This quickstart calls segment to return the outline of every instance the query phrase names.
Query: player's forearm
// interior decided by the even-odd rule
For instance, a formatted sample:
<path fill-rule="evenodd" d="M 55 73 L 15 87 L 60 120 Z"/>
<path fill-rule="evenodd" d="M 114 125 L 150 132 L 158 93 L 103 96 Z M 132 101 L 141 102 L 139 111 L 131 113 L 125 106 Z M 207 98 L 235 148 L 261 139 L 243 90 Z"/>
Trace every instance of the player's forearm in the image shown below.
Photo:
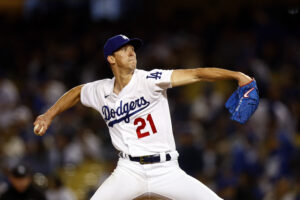
<path fill-rule="evenodd" d="M 232 71 L 224 69 L 218 68 L 197 68 L 195 69 L 175 70 L 173 71 L 171 79 L 172 83 L 172 87 L 180 86 L 189 84 L 201 81 L 215 81 L 220 80 L 233 79 L 237 80 L 240 86 L 246 84 L 251 81 L 250 77 L 240 72 Z"/>
<path fill-rule="evenodd" d="M 208 80 L 213 81 L 222 80 L 226 80 L 233 79 L 238 81 L 238 83 L 240 86 L 248 83 L 252 80 L 250 77 L 241 72 L 234 71 L 218 68 L 198 68 L 197 71 L 197 75 L 200 80 Z"/>
<path fill-rule="evenodd" d="M 82 85 L 75 87 L 70 90 L 63 95 L 52 107 L 48 109 L 48 111 L 44 114 L 46 114 L 52 119 L 60 113 L 72 107 L 79 102 Z"/>

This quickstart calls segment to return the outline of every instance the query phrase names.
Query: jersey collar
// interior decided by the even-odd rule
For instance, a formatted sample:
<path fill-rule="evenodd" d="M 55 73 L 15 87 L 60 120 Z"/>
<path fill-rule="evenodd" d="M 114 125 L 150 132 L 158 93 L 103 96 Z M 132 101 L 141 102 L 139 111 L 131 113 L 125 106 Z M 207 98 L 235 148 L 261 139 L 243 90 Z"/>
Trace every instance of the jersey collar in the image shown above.
<path fill-rule="evenodd" d="M 110 90 L 110 94 L 114 97 L 118 97 L 122 96 L 130 91 L 134 85 L 136 79 L 137 69 L 135 69 L 131 79 L 127 85 L 121 90 L 119 94 L 116 94 L 113 92 L 115 80 L 115 77 L 112 78 L 112 84 Z"/>

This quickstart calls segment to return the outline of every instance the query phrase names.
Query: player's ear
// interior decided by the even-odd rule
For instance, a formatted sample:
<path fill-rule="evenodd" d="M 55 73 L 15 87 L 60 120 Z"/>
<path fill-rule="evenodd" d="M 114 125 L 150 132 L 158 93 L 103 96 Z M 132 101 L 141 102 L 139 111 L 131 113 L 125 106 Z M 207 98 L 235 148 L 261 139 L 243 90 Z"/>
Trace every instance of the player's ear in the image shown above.
<path fill-rule="evenodd" d="M 115 62 L 115 57 L 111 55 L 110 54 L 107 58 L 107 60 L 110 64 L 114 64 Z"/>

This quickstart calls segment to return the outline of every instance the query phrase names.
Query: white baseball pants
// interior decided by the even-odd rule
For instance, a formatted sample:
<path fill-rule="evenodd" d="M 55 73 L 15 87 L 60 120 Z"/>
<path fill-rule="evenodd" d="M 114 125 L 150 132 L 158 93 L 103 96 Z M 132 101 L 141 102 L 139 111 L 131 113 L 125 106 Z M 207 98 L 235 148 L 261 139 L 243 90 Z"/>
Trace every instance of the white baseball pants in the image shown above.
<path fill-rule="evenodd" d="M 137 162 L 131 161 L 125 158 L 119 158 L 117 166 L 113 173 L 108 178 L 98 189 L 90 200 L 131 200 L 146 193 L 153 193 L 175 200 L 222 200 L 213 191 L 196 179 L 188 175 L 179 167 L 177 158 L 174 160 L 151 164 L 145 164 L 143 165 Z"/>

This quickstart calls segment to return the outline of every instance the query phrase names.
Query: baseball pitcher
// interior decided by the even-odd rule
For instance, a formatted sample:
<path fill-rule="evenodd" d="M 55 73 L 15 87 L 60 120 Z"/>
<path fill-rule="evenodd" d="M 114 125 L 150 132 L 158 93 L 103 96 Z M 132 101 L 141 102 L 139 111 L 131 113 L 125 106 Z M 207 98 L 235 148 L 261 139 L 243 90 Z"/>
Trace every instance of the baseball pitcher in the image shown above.
<path fill-rule="evenodd" d="M 230 79 L 236 79 L 240 86 L 250 83 L 252 79 L 243 73 L 216 68 L 205 68 L 174 70 L 167 70 L 155 69 L 147 71 L 137 69 L 136 50 L 143 44 L 139 38 L 130 39 L 123 35 L 117 35 L 108 39 L 104 46 L 104 56 L 111 68 L 114 75 L 112 79 L 99 80 L 75 87 L 67 92 L 48 110 L 34 121 L 34 133 L 40 136 L 44 135 L 55 116 L 73 106 L 80 101 L 83 105 L 94 108 L 100 113 L 107 125 L 113 145 L 119 152 L 119 160 L 116 168 L 106 181 L 100 186 L 91 199 L 96 200 L 129 200 L 134 199 L 146 193 L 150 193 L 170 199 L 181 200 L 217 200 L 221 199 L 211 190 L 199 181 L 185 173 L 178 165 L 178 154 L 174 140 L 166 89 L 207 80 L 212 81 Z"/>

